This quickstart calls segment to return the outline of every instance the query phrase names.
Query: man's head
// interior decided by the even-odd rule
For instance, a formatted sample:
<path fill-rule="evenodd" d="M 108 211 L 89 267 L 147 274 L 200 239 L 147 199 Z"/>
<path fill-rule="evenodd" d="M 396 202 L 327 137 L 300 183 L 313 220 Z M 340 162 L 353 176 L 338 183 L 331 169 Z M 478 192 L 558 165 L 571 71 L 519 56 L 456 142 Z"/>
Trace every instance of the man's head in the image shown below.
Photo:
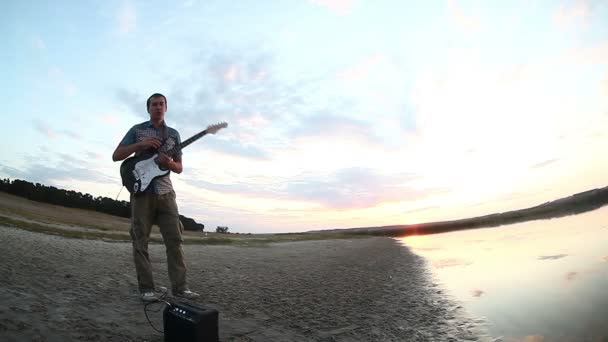
<path fill-rule="evenodd" d="M 159 93 L 155 93 L 150 96 L 147 101 L 147 110 L 150 115 L 151 120 L 156 121 L 164 121 L 164 115 L 167 110 L 167 104 L 166 97 Z"/>

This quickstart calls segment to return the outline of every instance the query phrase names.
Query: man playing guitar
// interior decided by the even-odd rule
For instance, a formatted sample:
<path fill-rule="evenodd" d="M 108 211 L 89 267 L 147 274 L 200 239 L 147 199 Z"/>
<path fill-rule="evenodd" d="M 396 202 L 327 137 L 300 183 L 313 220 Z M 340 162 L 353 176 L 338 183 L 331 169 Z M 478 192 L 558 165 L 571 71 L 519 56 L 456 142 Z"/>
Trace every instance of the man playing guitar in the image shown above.
<path fill-rule="evenodd" d="M 196 299 L 200 295 L 189 290 L 186 281 L 186 267 L 182 244 L 183 226 L 179 218 L 176 196 L 170 178 L 170 172 L 181 173 L 183 170 L 181 149 L 173 147 L 180 145 L 181 141 L 178 131 L 166 125 L 164 119 L 167 108 L 166 96 L 156 93 L 147 98 L 147 110 L 150 116 L 150 120 L 133 126 L 127 133 L 117 147 L 112 156 L 113 161 L 122 161 L 135 152 L 135 156 L 158 153 L 158 164 L 161 168 L 171 171 L 165 176 L 155 178 L 147 188 L 142 192 L 131 193 L 131 223 L 130 234 L 132 239 L 134 260 L 141 297 L 143 301 L 148 302 L 158 299 L 154 291 L 155 287 L 148 251 L 148 244 L 152 225 L 157 224 L 163 237 L 166 249 L 169 276 L 173 295 L 189 299 Z M 168 151 L 173 154 L 167 156 Z"/>

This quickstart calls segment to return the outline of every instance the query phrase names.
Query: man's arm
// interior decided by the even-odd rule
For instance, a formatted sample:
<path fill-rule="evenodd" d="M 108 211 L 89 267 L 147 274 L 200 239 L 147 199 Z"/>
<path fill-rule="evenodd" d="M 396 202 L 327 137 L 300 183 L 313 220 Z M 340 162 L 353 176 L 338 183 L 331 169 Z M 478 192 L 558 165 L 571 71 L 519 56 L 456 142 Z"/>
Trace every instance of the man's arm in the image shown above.
<path fill-rule="evenodd" d="M 177 156 L 176 155 L 174 159 L 172 159 L 165 154 L 160 152 L 159 157 L 159 164 L 165 168 L 168 169 L 173 172 L 176 173 L 180 174 L 183 170 L 182 159 L 181 155 Z"/>
<path fill-rule="evenodd" d="M 125 159 L 132 154 L 140 150 L 138 143 L 134 143 L 136 144 L 124 145 L 118 145 L 114 152 L 113 153 L 112 157 L 113 161 L 120 161 Z"/>
<path fill-rule="evenodd" d="M 148 137 L 141 141 L 131 144 L 119 144 L 115 150 L 112 156 L 113 161 L 119 161 L 125 159 L 135 152 L 149 148 L 159 148 L 161 145 L 161 139 L 157 137 Z"/>
<path fill-rule="evenodd" d="M 183 171 L 182 156 L 181 150 L 178 150 L 178 152 L 172 155 L 172 158 L 164 154 L 160 154 L 159 162 L 165 163 L 164 167 L 172 171 L 172 172 L 180 174 Z M 178 131 L 173 130 L 173 138 L 174 136 L 176 146 L 179 146 L 181 143 L 181 138 Z"/>

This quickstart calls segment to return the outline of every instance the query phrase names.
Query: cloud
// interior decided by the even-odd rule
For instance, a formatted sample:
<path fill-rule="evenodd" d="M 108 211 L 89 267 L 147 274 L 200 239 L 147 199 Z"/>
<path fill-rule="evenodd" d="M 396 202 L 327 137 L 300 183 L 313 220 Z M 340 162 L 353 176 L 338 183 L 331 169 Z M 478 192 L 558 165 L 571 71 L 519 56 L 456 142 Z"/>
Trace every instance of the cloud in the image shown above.
<path fill-rule="evenodd" d="M 549 159 L 535 164 L 529 167 L 532 169 L 535 169 L 544 167 L 554 163 L 558 161 L 560 159 Z"/>
<path fill-rule="evenodd" d="M 78 140 L 82 140 L 82 136 L 78 133 L 74 132 L 70 130 L 65 130 L 65 129 L 58 132 L 73 139 Z"/>
<path fill-rule="evenodd" d="M 0 172 L 4 173 L 4 174 L 8 175 L 9 178 L 22 178 L 22 171 L 13 167 L 8 166 L 0 164 Z"/>
<path fill-rule="evenodd" d="M 472 292 L 472 296 L 474 297 L 478 297 L 478 298 L 482 296 L 485 292 L 482 290 L 477 289 L 472 291 L 470 292 Z"/>
<path fill-rule="evenodd" d="M 404 214 L 409 214 L 417 212 L 421 212 L 430 210 L 434 209 L 438 209 L 441 207 L 437 206 L 426 206 L 428 207 L 424 207 L 410 210 L 404 212 Z"/>
<path fill-rule="evenodd" d="M 115 125 L 119 120 L 115 115 L 109 114 L 104 115 L 100 116 L 100 120 L 105 123 L 111 125 Z"/>
<path fill-rule="evenodd" d="M 57 138 L 61 136 L 66 136 L 73 139 L 78 140 L 82 140 L 82 136 L 79 134 L 70 130 L 65 129 L 58 131 L 54 129 L 47 123 L 39 119 L 34 121 L 34 128 L 39 132 L 45 135 L 48 139 L 53 139 Z"/>
<path fill-rule="evenodd" d="M 381 203 L 412 200 L 417 200 L 445 191 L 440 189 L 417 190 L 406 186 L 406 183 L 419 177 L 413 174 L 393 175 L 381 175 L 371 169 L 352 167 L 339 170 L 325 178 L 316 175 L 299 179 L 293 178 L 287 181 L 283 191 L 289 199 L 312 201 L 319 203 L 329 208 L 339 209 L 354 208 L 366 208 L 375 206 Z"/>
<path fill-rule="evenodd" d="M 53 184 L 54 181 L 69 180 L 78 180 L 97 183 L 116 184 L 117 178 L 110 177 L 92 167 L 87 167 L 88 163 L 78 160 L 67 155 L 62 155 L 61 159 L 69 161 L 69 166 L 62 164 L 56 167 L 45 164 L 36 163 L 28 164 L 26 169 L 20 170 L 10 167 L 0 165 L 0 170 L 12 177 L 34 182 L 38 182 L 44 184 Z M 74 167 L 73 164 L 81 166 L 79 167 Z"/>
<path fill-rule="evenodd" d="M 354 0 L 309 0 L 314 4 L 325 8 L 331 11 L 336 14 L 341 15 L 346 15 L 350 13 L 352 9 L 354 4 Z"/>
<path fill-rule="evenodd" d="M 183 140 L 197 133 L 210 123 L 225 121 L 229 123 L 229 129 L 221 132 L 222 138 L 209 143 L 208 147 L 217 151 L 246 158 L 262 160 L 271 157 L 270 150 L 291 149 L 298 138 L 321 137 L 355 140 L 361 143 L 383 147 L 385 137 L 374 133 L 375 128 L 363 120 L 345 118 L 334 113 L 352 112 L 361 100 L 356 96 L 335 95 L 336 91 L 326 92 L 324 80 L 320 75 L 310 74 L 286 77 L 280 70 L 274 55 L 256 49 L 217 47 L 211 45 L 193 54 L 193 63 L 186 68 L 189 72 L 179 73 L 174 70 L 166 71 L 169 80 L 165 94 L 168 98 L 167 124 L 179 130 Z M 118 101 L 143 119 L 149 118 L 143 110 L 146 95 L 135 89 L 119 89 L 117 93 Z M 416 125 L 411 115 L 394 117 L 394 123 L 383 122 L 382 125 L 399 128 L 415 129 Z M 373 55 L 363 61 L 359 70 L 365 69 L 365 65 L 384 62 L 382 55 Z M 374 104 L 378 111 L 379 106 Z"/>
<path fill-rule="evenodd" d="M 238 141 L 234 140 L 221 140 L 213 139 L 205 143 L 206 147 L 216 151 L 231 155 L 233 155 L 252 159 L 261 160 L 266 160 L 269 158 L 269 154 L 263 149 L 251 144 L 244 144 Z"/>
<path fill-rule="evenodd" d="M 48 76 L 53 83 L 60 89 L 61 89 L 65 96 L 70 97 L 76 95 L 78 89 L 72 81 L 67 78 L 65 74 L 60 68 L 56 67 L 52 67 L 48 72 Z"/>
<path fill-rule="evenodd" d="M 579 272 L 568 272 L 565 276 L 565 277 L 567 281 L 571 281 L 575 279 L 576 277 L 577 279 L 578 273 Z"/>
<path fill-rule="evenodd" d="M 574 1 L 571 1 L 567 3 L 561 3 L 559 7 L 555 12 L 553 16 L 553 19 L 557 26 L 563 29 L 572 28 L 570 27 L 584 25 L 588 23 L 591 11 L 591 7 L 589 2 L 585 0 L 578 0 Z"/>
<path fill-rule="evenodd" d="M 377 143 L 378 141 L 374 136 L 370 124 L 364 121 L 340 116 L 330 113 L 318 113 L 318 114 L 304 118 L 289 132 L 289 136 L 294 138 L 313 137 L 355 137 L 370 143 Z"/>
<path fill-rule="evenodd" d="M 118 30 L 122 35 L 128 34 L 136 30 L 137 22 L 137 15 L 134 5 L 129 1 L 124 1 L 117 14 L 117 20 Z"/>
<path fill-rule="evenodd" d="M 554 255 L 540 256 L 539 255 L 538 260 L 555 260 L 567 257 L 569 255 L 567 254 L 557 254 L 559 255 Z"/>
<path fill-rule="evenodd" d="M 256 49 L 238 50 L 216 49 L 212 46 L 194 54 L 194 63 L 187 68 L 189 72 L 182 74 L 167 70 L 167 79 L 172 80 L 163 92 L 168 99 L 167 123 L 179 131 L 183 140 L 203 130 L 208 124 L 224 121 L 229 123 L 229 129 L 221 132 L 223 138 L 209 143 L 209 147 L 218 151 L 247 158 L 266 159 L 269 153 L 259 148 L 262 142 L 266 145 L 280 145 L 277 141 L 283 140 L 282 125 L 293 114 L 287 112 L 289 107 L 303 102 L 299 96 L 303 86 L 285 81 L 281 82 L 272 77 L 273 57 L 265 53 L 249 52 Z M 116 95 L 119 102 L 143 119 L 148 119 L 148 114 L 144 111 L 145 101 L 148 95 L 133 89 L 118 89 Z"/>
<path fill-rule="evenodd" d="M 216 90 L 220 93 L 228 91 L 230 86 L 246 86 L 251 87 L 264 82 L 267 79 L 269 71 L 268 69 L 273 62 L 271 56 L 267 54 L 261 53 L 254 54 L 237 51 L 224 51 L 214 53 L 207 57 L 207 72 L 214 78 L 216 85 Z"/>
<path fill-rule="evenodd" d="M 360 81 L 369 78 L 371 73 L 374 72 L 375 68 L 379 65 L 387 62 L 387 58 L 383 54 L 377 53 L 366 57 L 361 60 L 356 64 L 344 70 L 339 73 L 338 77 L 346 81 Z"/>
<path fill-rule="evenodd" d="M 149 95 L 152 94 L 144 95 L 139 93 L 128 89 L 120 88 L 116 90 L 116 97 L 119 103 L 121 103 L 126 106 L 129 111 L 133 114 L 144 119 L 149 119 L 149 115 L 146 110 L 146 101 Z M 169 98 L 167 103 L 170 103 Z"/>
<path fill-rule="evenodd" d="M 45 135 L 47 138 L 54 139 L 57 137 L 57 133 L 46 123 L 40 120 L 35 120 L 34 123 L 34 128 L 39 132 Z"/>
<path fill-rule="evenodd" d="M 227 182 L 223 184 L 206 181 L 202 181 L 200 177 L 193 175 L 182 178 L 189 184 L 205 190 L 278 200 L 314 202 L 327 208 L 336 209 L 369 208 L 382 203 L 425 198 L 431 195 L 446 191 L 441 189 L 417 190 L 409 188 L 404 184 L 418 177 L 411 174 L 387 176 L 379 175 L 370 169 L 348 168 L 336 172 L 326 177 L 317 175 L 297 176 L 283 179 L 275 177 L 259 183 Z"/>
<path fill-rule="evenodd" d="M 564 53 L 558 56 L 553 60 L 546 61 L 545 64 L 554 68 L 555 64 L 560 65 L 578 64 L 585 65 L 604 65 L 608 64 L 608 40 L 605 40 L 598 44 L 574 48 L 564 51 Z"/>
<path fill-rule="evenodd" d="M 481 28 L 481 21 L 476 17 L 467 13 L 457 4 L 456 0 L 448 0 L 447 5 L 448 14 L 449 14 L 456 24 L 466 31 L 473 33 L 479 31 Z"/>
<path fill-rule="evenodd" d="M 85 153 L 86 157 L 87 156 L 91 159 L 101 160 L 105 157 L 103 155 L 97 152 L 87 151 Z"/>
<path fill-rule="evenodd" d="M 196 175 L 192 175 L 190 176 L 183 176 L 182 179 L 187 183 L 201 189 L 229 194 L 236 194 L 257 197 L 274 198 L 280 196 L 280 194 L 277 190 L 276 184 L 255 184 L 248 182 L 240 182 L 240 181 L 222 184 L 220 183 L 215 183 L 203 180 L 203 178 Z"/>
<path fill-rule="evenodd" d="M 46 44 L 40 37 L 36 36 L 32 38 L 32 46 L 36 49 L 41 50 L 45 50 L 46 48 Z"/>
<path fill-rule="evenodd" d="M 57 154 L 61 159 L 61 164 L 64 165 L 68 164 L 75 165 L 81 164 L 82 162 L 81 160 L 71 155 L 64 153 L 59 153 Z"/>

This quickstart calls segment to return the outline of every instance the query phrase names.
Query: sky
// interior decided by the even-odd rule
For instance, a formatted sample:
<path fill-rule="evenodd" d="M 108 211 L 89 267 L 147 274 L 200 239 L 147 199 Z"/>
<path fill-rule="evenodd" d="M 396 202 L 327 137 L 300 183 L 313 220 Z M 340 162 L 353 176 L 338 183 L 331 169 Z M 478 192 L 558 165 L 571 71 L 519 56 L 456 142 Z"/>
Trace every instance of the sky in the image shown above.
<path fill-rule="evenodd" d="M 75 0 L 71 1 L 10 1 L 0 15 L 0 32 L 4 40 L 0 52 L 0 86 L 3 92 L 0 177 L 23 180 L 129 201 L 128 192 L 120 187 L 119 166 L 110 156 L 131 126 L 149 119 L 144 102 L 155 91 L 167 95 L 166 123 L 179 131 L 183 141 L 216 122 L 227 121 L 229 127 L 190 144 L 183 152 L 184 173 L 171 175 L 181 213 L 212 229 L 227 225 L 231 232 L 269 233 L 416 223 L 464 218 L 528 207 L 587 190 L 607 186 L 608 110 L 608 1 L 396 1 L 371 0 L 196 1 Z"/>

